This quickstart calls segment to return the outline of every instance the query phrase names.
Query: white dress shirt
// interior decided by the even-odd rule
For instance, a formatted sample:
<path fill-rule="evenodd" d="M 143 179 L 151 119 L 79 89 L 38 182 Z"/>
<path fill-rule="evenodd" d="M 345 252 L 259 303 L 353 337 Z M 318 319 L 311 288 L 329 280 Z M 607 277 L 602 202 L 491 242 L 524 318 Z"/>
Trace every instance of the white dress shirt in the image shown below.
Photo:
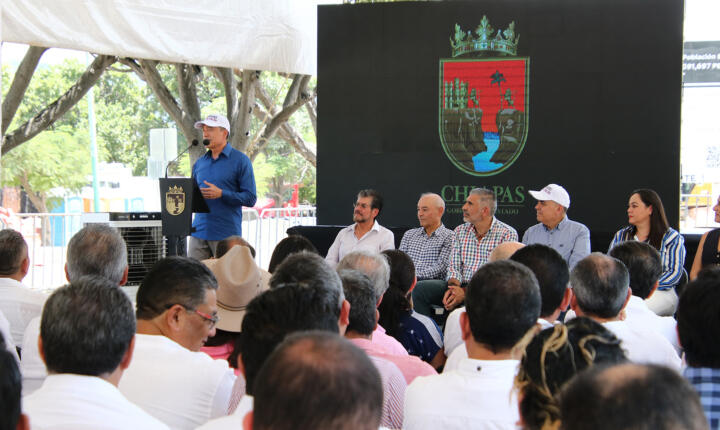
<path fill-rule="evenodd" d="M 648 307 L 647 302 L 639 297 L 632 295 L 629 301 L 625 308 L 626 316 L 625 321 L 632 326 L 637 326 L 655 331 L 669 341 L 679 355 L 681 349 L 677 332 L 677 324 L 674 318 L 670 316 L 660 316 L 655 313 Z"/>
<path fill-rule="evenodd" d="M 629 360 L 636 363 L 649 363 L 663 365 L 680 371 L 682 363 L 680 358 L 669 341 L 652 330 L 642 327 L 632 326 L 626 321 L 612 321 L 603 323 L 606 328 L 614 333 L 621 341 L 621 347 L 624 349 Z"/>
<path fill-rule="evenodd" d="M 40 332 L 41 317 L 35 317 L 27 326 L 23 337 L 22 352 L 22 357 L 20 363 L 21 371 L 23 379 L 22 386 L 23 395 L 27 396 L 36 390 L 42 385 L 47 373 L 44 361 L 41 359 L 38 348 L 38 340 Z"/>
<path fill-rule="evenodd" d="M 3 313 L 10 323 L 13 342 L 17 345 L 23 345 L 23 337 L 26 327 L 32 319 L 40 316 L 47 296 L 37 291 L 32 290 L 23 284 L 11 278 L 0 277 L 0 309 Z"/>
<path fill-rule="evenodd" d="M 358 250 L 365 250 L 377 252 L 381 252 L 388 249 L 395 249 L 394 242 L 394 234 L 388 229 L 382 226 L 376 221 L 374 221 L 373 227 L 359 239 L 355 235 L 355 223 L 339 231 L 334 242 L 329 249 L 325 260 L 334 268 L 346 254 Z"/>
<path fill-rule="evenodd" d="M 139 407 L 127 400 L 114 385 L 99 377 L 70 374 L 55 374 L 47 377 L 41 388 L 30 395 L 23 398 L 23 410 L 29 417 L 32 429 L 73 430 L 169 429 L 169 427 L 148 414 Z"/>
<path fill-rule="evenodd" d="M 461 338 L 461 343 L 457 347 L 452 350 L 447 359 L 443 369 L 443 373 L 449 372 L 458 368 L 462 360 L 467 359 L 468 355 L 465 342 Z M 541 331 L 547 328 L 553 327 L 553 324 L 542 318 L 538 318 L 537 323 Z M 457 330 L 460 331 L 459 324 L 459 315 L 457 323 L 458 327 Z M 465 306 L 459 309 L 465 310 Z"/>
<path fill-rule="evenodd" d="M 233 385 L 236 378 L 226 360 L 214 360 L 203 352 L 192 352 L 165 336 L 137 334 L 133 357 L 120 382 L 119 389 L 126 397 L 149 413 L 174 429 L 193 429 L 213 418 L 226 415 Z"/>
<path fill-rule="evenodd" d="M 6 347 L 7 351 L 11 353 L 16 359 L 19 363 L 19 358 L 12 337 L 10 333 L 10 324 L 3 314 L 0 310 L 0 334 L 2 334 Z"/>
<path fill-rule="evenodd" d="M 464 345 L 460 325 L 460 315 L 466 310 L 465 305 L 452 311 L 448 316 L 445 323 L 444 332 L 444 347 L 445 355 L 449 357 L 454 350 L 460 345 Z"/>
<path fill-rule="evenodd" d="M 493 429 L 515 429 L 519 418 L 517 399 L 512 391 L 513 383 L 519 360 L 478 360 L 466 358 L 462 360 L 456 370 L 438 375 L 417 378 L 409 386 L 406 392 L 405 409 L 403 429 L 421 430 L 452 429 Z"/>

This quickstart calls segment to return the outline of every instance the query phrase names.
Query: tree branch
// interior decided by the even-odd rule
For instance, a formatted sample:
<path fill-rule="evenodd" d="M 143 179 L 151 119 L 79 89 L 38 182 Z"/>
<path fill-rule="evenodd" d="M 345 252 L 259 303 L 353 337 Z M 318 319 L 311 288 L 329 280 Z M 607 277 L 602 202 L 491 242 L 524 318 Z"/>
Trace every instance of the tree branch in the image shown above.
<path fill-rule="evenodd" d="M 289 119 L 292 114 L 293 114 L 308 101 L 309 95 L 306 91 L 307 85 L 311 78 L 311 75 L 297 75 L 285 100 L 283 109 L 280 112 L 273 116 L 273 118 L 266 128 L 263 137 L 269 140 L 278 128 Z M 296 95 L 293 101 L 289 98 L 291 91 Z M 298 85 L 294 84 L 297 79 Z M 296 87 L 294 91 L 292 87 Z"/>
<path fill-rule="evenodd" d="M 31 139 L 51 125 L 76 104 L 99 79 L 102 75 L 105 69 L 117 61 L 116 57 L 104 55 L 98 55 L 79 79 L 68 91 L 29 120 L 20 126 L 10 134 L 3 136 L 2 148 L 0 153 L 4 154 L 26 141 Z"/>
<path fill-rule="evenodd" d="M 304 104 L 306 109 L 312 125 L 316 137 L 317 135 L 317 86 L 313 91 L 309 99 L 308 103 Z"/>
<path fill-rule="evenodd" d="M 30 46 L 27 51 L 14 76 L 10 87 L 2 103 L 2 124 L 0 127 L 0 134 L 5 134 L 22 100 L 41 57 L 48 48 L 32 46 Z"/>
<path fill-rule="evenodd" d="M 242 70 L 241 95 L 238 110 L 239 114 L 236 120 L 231 123 L 231 139 L 233 147 L 243 152 L 247 149 L 250 133 L 252 114 L 252 109 L 255 104 L 256 83 L 258 80 L 258 72 L 251 70 Z"/>

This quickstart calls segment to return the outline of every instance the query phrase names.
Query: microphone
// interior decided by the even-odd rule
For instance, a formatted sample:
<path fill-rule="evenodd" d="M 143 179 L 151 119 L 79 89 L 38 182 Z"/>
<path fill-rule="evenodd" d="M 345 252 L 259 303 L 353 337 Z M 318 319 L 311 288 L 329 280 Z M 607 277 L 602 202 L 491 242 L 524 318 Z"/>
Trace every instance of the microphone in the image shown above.
<path fill-rule="evenodd" d="M 199 143 L 197 139 L 193 139 L 191 144 L 176 157 L 166 165 L 165 178 L 169 177 L 168 176 L 168 170 L 171 164 L 175 163 L 180 157 L 193 147 L 198 145 Z M 206 145 L 210 143 L 208 139 L 204 139 L 203 144 Z M 205 141 L 207 141 L 208 143 L 206 144 Z"/>
<path fill-rule="evenodd" d="M 208 139 L 202 139 L 204 140 L 202 142 L 204 146 L 208 146 L 210 144 L 210 140 Z"/>

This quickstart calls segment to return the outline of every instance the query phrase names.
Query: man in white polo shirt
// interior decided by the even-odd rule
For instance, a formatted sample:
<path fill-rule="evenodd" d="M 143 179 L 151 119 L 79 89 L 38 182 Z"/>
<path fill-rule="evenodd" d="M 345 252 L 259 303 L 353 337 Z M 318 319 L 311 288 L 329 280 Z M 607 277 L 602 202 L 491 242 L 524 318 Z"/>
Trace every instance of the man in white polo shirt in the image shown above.
<path fill-rule="evenodd" d="M 235 378 L 234 373 L 225 360 L 214 360 L 208 355 L 199 351 L 207 339 L 215 334 L 215 325 L 218 321 L 216 291 L 218 287 L 215 277 L 205 265 L 194 259 L 182 257 L 168 257 L 157 262 L 147 274 L 137 292 L 137 331 L 134 357 L 119 386 L 123 394 L 146 411 L 174 429 L 194 429 L 212 418 L 226 415 Z"/>
<path fill-rule="evenodd" d="M 512 261 L 498 261 L 483 265 L 470 280 L 466 295 L 466 311 L 460 316 L 462 332 L 469 358 L 462 359 L 457 369 L 439 375 L 416 378 L 407 388 L 403 429 L 423 430 L 452 428 L 495 429 L 515 429 L 519 417 L 517 399 L 512 392 L 513 383 L 522 351 L 515 351 L 515 346 L 537 322 L 541 307 L 541 298 L 536 278 L 527 267 Z"/>

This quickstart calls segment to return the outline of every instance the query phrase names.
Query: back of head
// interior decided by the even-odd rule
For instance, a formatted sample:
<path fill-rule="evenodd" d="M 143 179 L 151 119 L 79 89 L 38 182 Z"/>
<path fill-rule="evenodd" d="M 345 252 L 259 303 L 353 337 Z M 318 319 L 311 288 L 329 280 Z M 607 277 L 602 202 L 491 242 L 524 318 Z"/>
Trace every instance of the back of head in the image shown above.
<path fill-rule="evenodd" d="M 290 235 L 279 242 L 274 249 L 269 263 L 268 270 L 270 273 L 274 273 L 277 267 L 290 255 L 298 252 L 305 251 L 310 253 L 319 254 L 315 246 L 306 237 L 299 235 Z"/>
<path fill-rule="evenodd" d="M 538 282 L 541 295 L 541 317 L 545 317 L 553 314 L 561 304 L 566 290 L 568 288 L 569 272 L 567 263 L 557 251 L 547 246 L 539 244 L 532 244 L 516 251 L 510 258 L 512 260 L 522 264 L 529 268 L 534 274 Z"/>
<path fill-rule="evenodd" d="M 338 291 L 327 288 L 321 284 L 303 283 L 289 283 L 280 285 L 257 296 L 249 303 L 242 323 L 241 336 L 241 357 L 244 367 L 248 395 L 253 393 L 255 377 L 263 364 L 275 347 L 290 333 L 307 330 L 320 330 L 338 333 L 338 321 L 340 313 L 341 299 Z"/>
<path fill-rule="evenodd" d="M 678 336 L 685 353 L 686 360 L 689 365 L 695 367 L 703 367 L 720 368 L 720 344 L 715 340 L 720 339 L 720 277 L 710 276 L 702 276 L 687 284 L 680 297 L 676 315 Z"/>
<path fill-rule="evenodd" d="M 708 430 L 708 424 L 697 394 L 691 385 L 675 370 L 663 366 L 653 365 L 621 364 L 609 368 L 597 367 L 582 373 L 569 383 L 561 395 L 562 429 L 573 429 L 599 430 L 603 429 L 624 430 Z"/>
<path fill-rule="evenodd" d="M 472 278 L 467 289 L 466 300 L 466 310 L 472 335 L 475 341 L 482 344 L 495 353 L 510 349 L 535 325 L 540 314 L 541 302 L 540 292 L 536 278 L 530 270 L 521 264 L 508 260 L 503 260 L 483 265 Z"/>
<path fill-rule="evenodd" d="M 643 299 L 647 298 L 653 290 L 662 273 L 662 264 L 661 257 L 658 251 L 650 245 L 644 242 L 636 241 L 626 241 L 617 245 L 611 249 L 608 255 L 621 261 L 626 267 L 629 273 L 629 282 L 632 290 L 632 294 Z"/>
<path fill-rule="evenodd" d="M 67 273 L 69 281 L 72 282 L 82 276 L 90 275 L 103 277 L 118 285 L 122 280 L 128 264 L 126 245 L 124 240 L 116 229 L 105 224 L 87 224 L 70 239 L 67 250 Z"/>
<path fill-rule="evenodd" d="M 359 430 L 376 430 L 380 424 L 383 400 L 383 389 L 379 374 L 366 354 L 346 340 L 334 334 L 318 332 L 305 332 L 290 336 L 270 356 L 258 376 L 254 397 L 253 430 L 314 430 L 318 429 Z"/>
<path fill-rule="evenodd" d="M 576 264 L 570 275 L 570 282 L 579 307 L 586 314 L 602 318 L 614 318 L 619 314 L 626 302 L 629 284 L 629 274 L 623 263 L 616 259 L 600 253 L 592 253 Z"/>
<path fill-rule="evenodd" d="M 519 407 L 525 429 L 539 430 L 548 424 L 560 421 L 560 407 L 556 397 L 562 387 L 580 371 L 597 364 L 621 363 L 627 359 L 616 336 L 600 324 L 588 318 L 579 317 L 572 320 L 565 325 L 559 324 L 538 333 L 527 346 L 519 367 L 515 382 L 516 387 L 521 393 Z"/>
<path fill-rule="evenodd" d="M 7 351 L 1 332 L 0 334 L 0 430 L 15 430 L 20 419 L 21 411 L 21 403 L 22 377 L 20 373 L 16 359 L 11 353 Z"/>
<path fill-rule="evenodd" d="M 117 285 L 102 277 L 86 276 L 54 291 L 45 303 L 41 319 L 40 334 L 44 359 L 49 373 L 67 373 L 96 376 L 113 372 L 119 365 L 135 333 L 135 320 L 131 302 L 127 296 Z"/>
<path fill-rule="evenodd" d="M 359 198 L 361 197 L 365 198 L 367 197 L 371 198 L 371 209 L 378 209 L 378 217 L 381 212 L 384 204 L 382 195 L 377 191 L 373 189 L 364 189 L 359 192 L 357 197 Z"/>
<path fill-rule="evenodd" d="M 247 247 L 250 251 L 253 258 L 257 257 L 256 256 L 256 251 L 245 239 L 238 235 L 233 235 L 219 241 L 217 244 L 215 252 L 215 258 L 220 258 L 224 255 L 234 246 L 243 246 Z"/>
<path fill-rule="evenodd" d="M 0 230 L 0 277 L 4 277 L 16 274 L 20 271 L 24 259 L 27 255 L 27 244 L 20 233 L 11 229 Z"/>
<path fill-rule="evenodd" d="M 491 252 L 488 258 L 489 262 L 504 260 L 508 259 L 518 250 L 526 246 L 520 242 L 512 241 L 507 241 L 501 243 L 494 248 Z"/>
<path fill-rule="evenodd" d="M 271 290 L 279 285 L 296 282 L 304 283 L 319 284 L 324 285 L 328 288 L 333 288 L 342 293 L 342 284 L 336 271 L 331 267 L 327 263 L 322 257 L 317 254 L 303 251 L 290 255 L 276 268 L 269 282 Z"/>
<path fill-rule="evenodd" d="M 412 260 L 405 252 L 397 250 L 386 250 L 381 253 L 388 259 L 391 270 L 390 274 L 389 285 L 378 308 L 380 314 L 379 319 L 379 324 L 392 336 L 397 338 L 400 334 L 400 321 L 402 316 L 411 312 L 412 308 L 409 297 L 409 292 L 414 286 L 416 281 L 414 264 Z"/>
<path fill-rule="evenodd" d="M 217 290 L 218 286 L 216 279 L 208 267 L 195 259 L 175 256 L 162 259 L 156 262 L 143 280 L 137 292 L 137 318 L 143 320 L 150 320 L 160 315 L 175 304 L 179 304 L 193 310 L 206 301 L 206 291 L 210 289 Z"/>
<path fill-rule="evenodd" d="M 346 330 L 349 332 L 355 332 L 361 335 L 366 336 L 371 335 L 375 329 L 376 323 L 376 307 L 375 292 L 371 281 L 366 275 L 359 271 L 346 269 L 339 272 L 343 285 L 346 300 L 350 303 L 349 323 Z"/>
<path fill-rule="evenodd" d="M 376 301 L 380 299 L 387 289 L 389 285 L 390 273 L 390 266 L 386 257 L 382 254 L 377 253 L 364 250 L 358 250 L 345 255 L 336 268 L 338 271 L 348 269 L 360 271 L 370 278 L 373 283 L 376 294 Z"/>

